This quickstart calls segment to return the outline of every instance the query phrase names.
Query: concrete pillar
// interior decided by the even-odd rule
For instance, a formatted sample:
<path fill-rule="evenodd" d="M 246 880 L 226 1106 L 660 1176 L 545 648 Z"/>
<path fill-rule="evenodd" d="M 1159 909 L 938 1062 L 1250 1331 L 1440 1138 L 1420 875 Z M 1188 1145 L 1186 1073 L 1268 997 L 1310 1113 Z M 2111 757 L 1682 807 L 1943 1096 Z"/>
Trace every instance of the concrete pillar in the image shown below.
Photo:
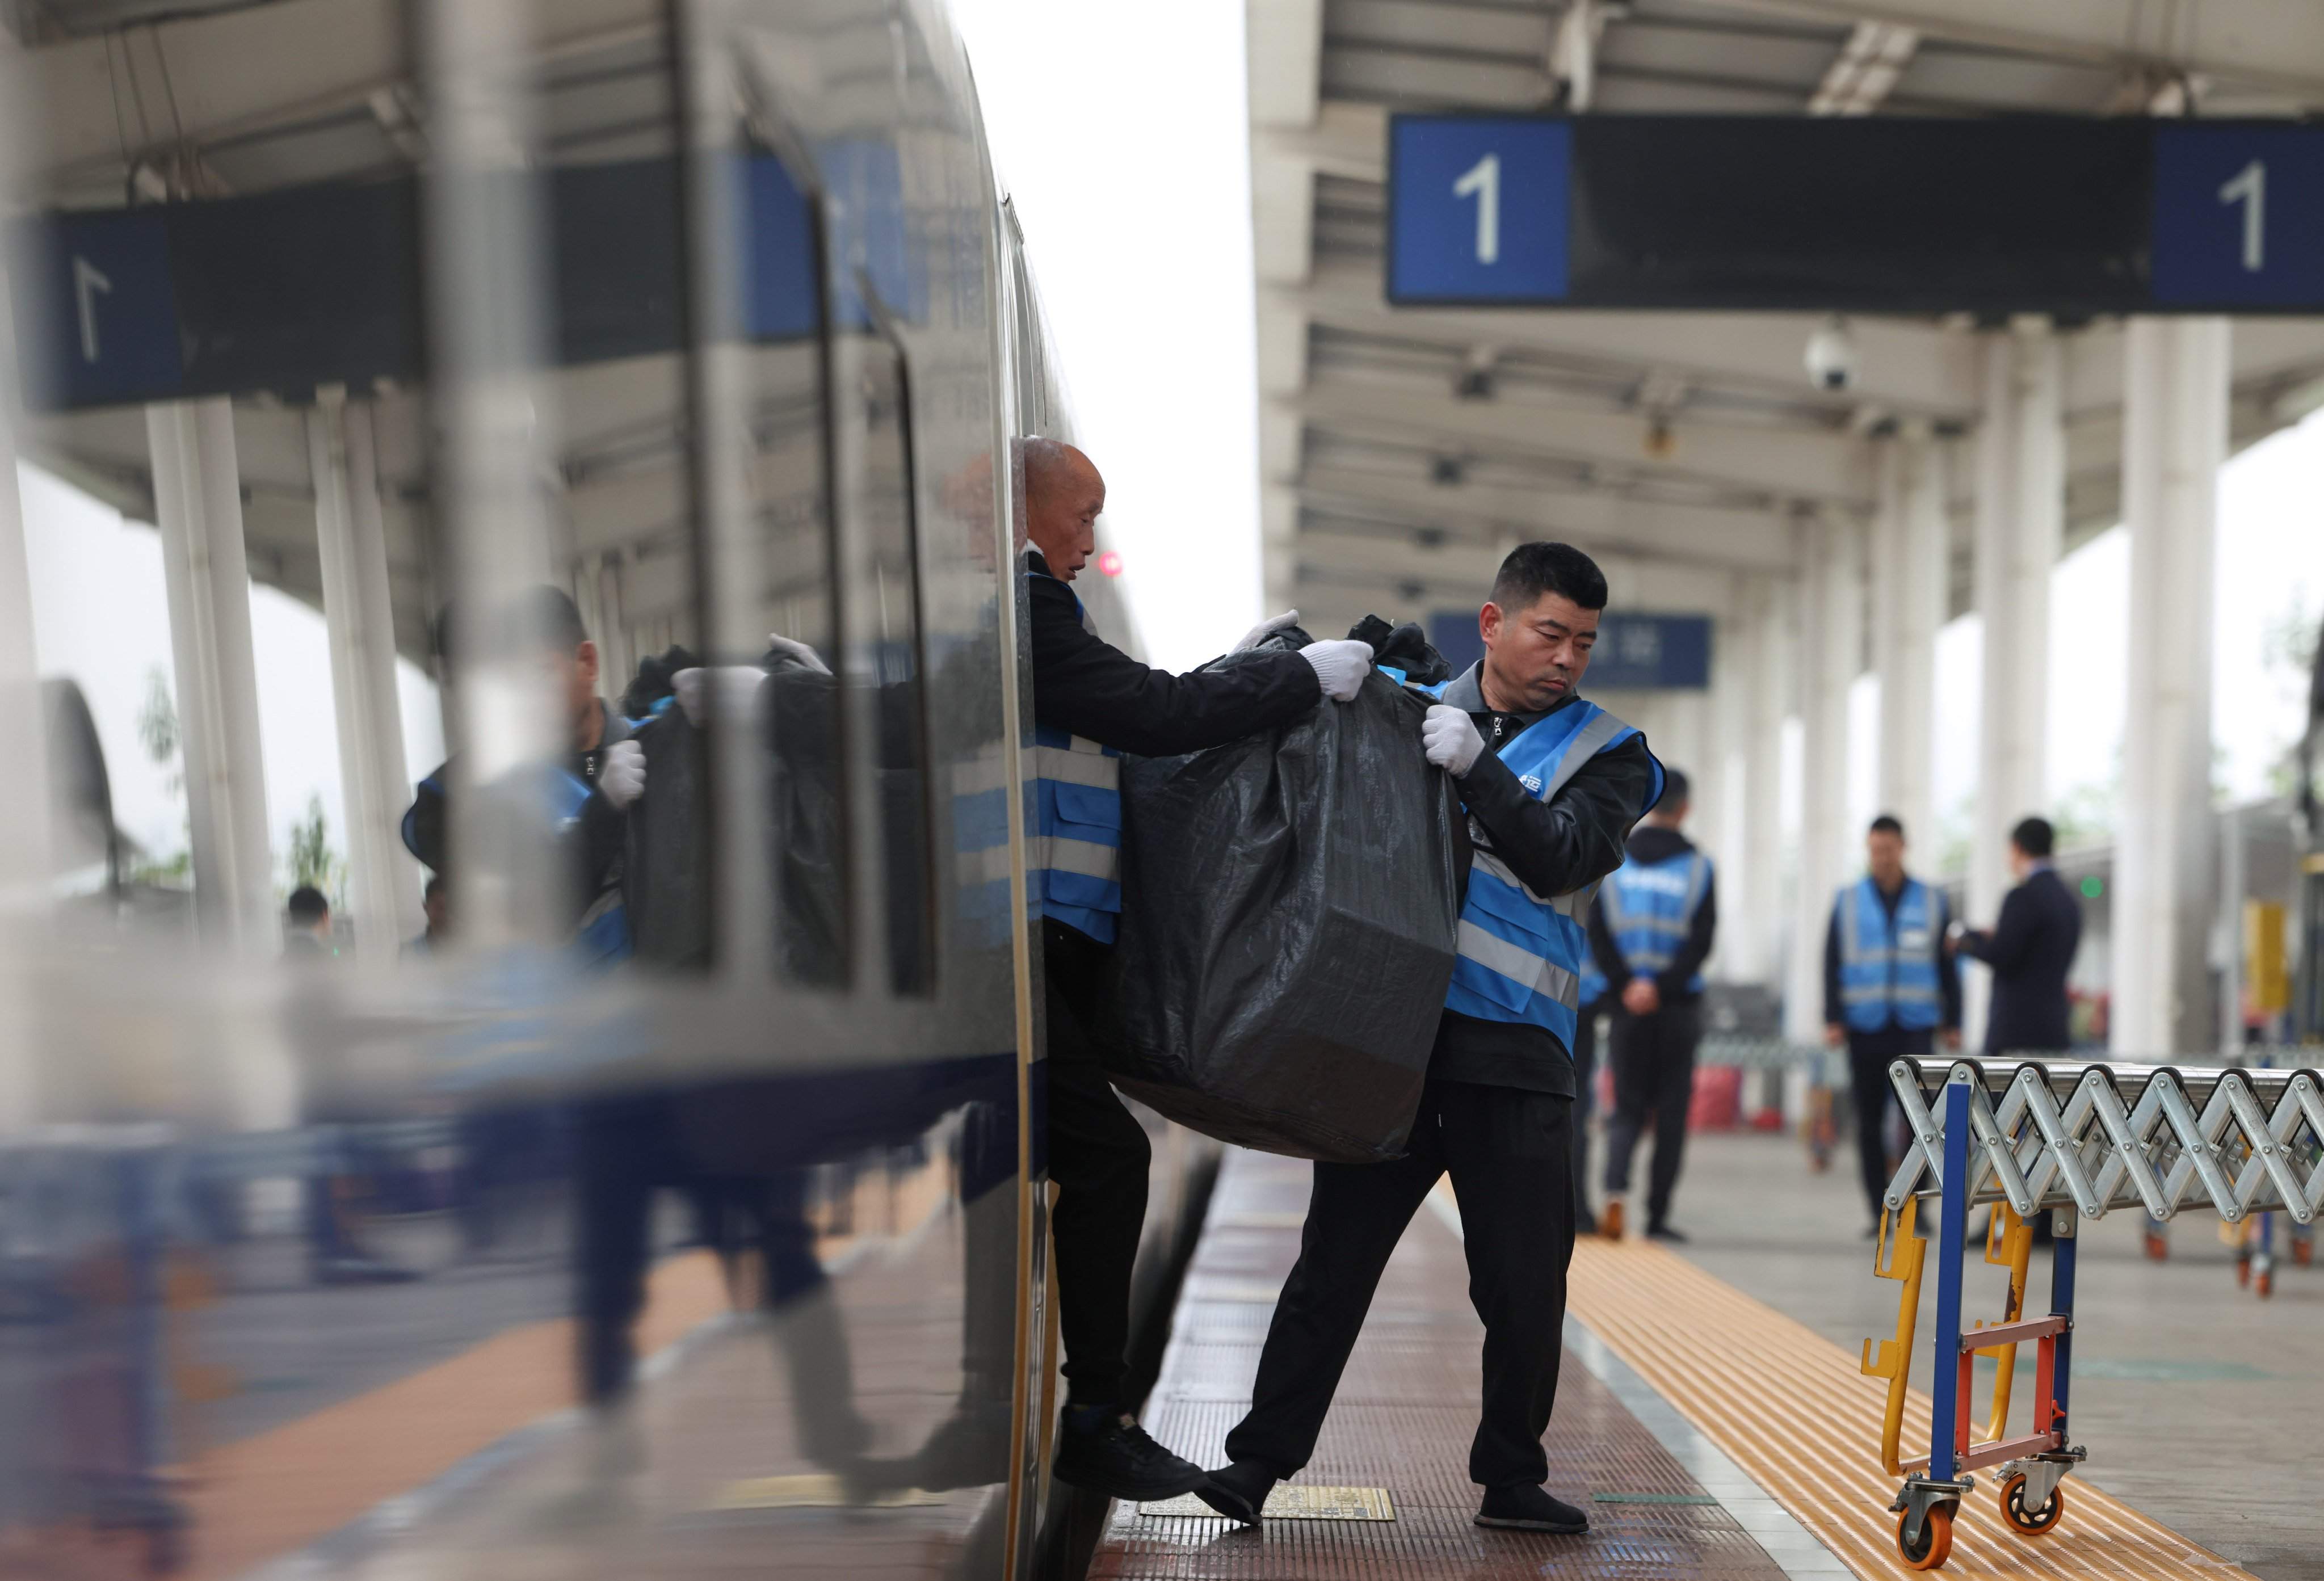
<path fill-rule="evenodd" d="M 347 831 L 350 900 L 358 953 L 365 961 L 388 962 L 422 924 L 418 865 L 401 843 L 399 823 L 412 793 L 404 754 L 384 531 L 379 500 L 374 433 L 368 404 L 347 405 L 341 389 L 323 389 L 306 417 Z"/>
<path fill-rule="evenodd" d="M 146 412 L 157 519 L 162 547 L 189 819 L 197 915 L 206 941 L 223 949 L 255 955 L 272 954 L 281 943 L 265 797 L 236 448 L 230 403 L 223 398 L 149 406 Z"/>
<path fill-rule="evenodd" d="M 1828 924 L 1832 896 L 1844 874 L 1852 832 L 1848 813 L 1849 688 L 1859 669 L 1862 648 L 1863 532 L 1857 523 L 1833 514 L 1805 520 L 1800 529 L 1801 556 L 1800 639 L 1800 705 L 1803 726 L 1802 819 L 1794 919 L 1786 980 L 1784 1026 L 1787 1037 L 1799 1042 L 1818 1042 L 1823 1024 L 1821 940 Z"/>
<path fill-rule="evenodd" d="M 1939 445 L 1926 421 L 1915 419 L 1883 443 L 1881 510 L 1875 531 L 1872 558 L 1872 655 L 1880 686 L 1877 797 L 1880 807 L 1902 819 L 1924 867 L 1932 867 L 1937 848 L 1933 755 L 1935 640 L 1944 615 L 1947 586 L 1944 478 Z"/>
<path fill-rule="evenodd" d="M 2212 607 L 2217 475 L 2227 450 L 2230 326 L 2224 318 L 2132 319 L 2127 331 L 2123 440 L 2124 513 L 2131 541 L 2129 649 L 2123 790 L 2115 870 L 2111 1047 L 2116 1052 L 2163 1055 L 2211 1050 L 2218 1035 L 2207 964 L 2214 859 L 2210 784 Z"/>
<path fill-rule="evenodd" d="M 1742 880 L 1746 866 L 1747 752 L 1750 642 L 1746 633 L 1743 579 L 1733 578 L 1714 622 L 1711 688 L 1706 700 L 1705 758 L 1698 778 L 1694 838 L 1715 861 L 1723 918 L 1707 971 L 1719 980 L 1747 980 L 1735 942 L 1745 927 Z"/>
<path fill-rule="evenodd" d="M 48 779 L 45 724 L 39 693 L 39 672 L 13 426 L 13 400 L 0 393 L 0 731 L 12 744 L 13 771 L 0 777 L 0 1137 L 18 1133 L 38 1117 L 33 1057 L 38 1034 L 29 957 L 46 924 L 49 908 Z M 0 315 L 0 392 L 15 388 L 11 325 Z M 0 296 L 6 290 L 5 263 L 0 260 Z"/>
<path fill-rule="evenodd" d="M 1779 988 L 1779 943 L 1784 933 L 1782 905 L 1783 826 L 1782 822 L 1783 736 L 1791 694 L 1790 592 L 1773 575 L 1752 574 L 1740 579 L 1742 649 L 1738 656 L 1746 685 L 1741 730 L 1742 806 L 1738 881 L 1725 885 L 1722 898 L 1722 928 L 1731 978 Z"/>
<path fill-rule="evenodd" d="M 1985 340 L 1973 590 L 1983 632 L 1978 792 L 1969 892 L 1969 920 L 1989 927 L 2010 883 L 2006 850 L 2008 832 L 2016 822 L 2045 806 L 2050 582 L 2062 538 L 2064 473 L 2060 347 L 2045 319 L 2025 318 Z M 1965 1040 L 1976 1047 L 1981 1039 L 1990 978 L 1974 965 L 1966 973 Z"/>

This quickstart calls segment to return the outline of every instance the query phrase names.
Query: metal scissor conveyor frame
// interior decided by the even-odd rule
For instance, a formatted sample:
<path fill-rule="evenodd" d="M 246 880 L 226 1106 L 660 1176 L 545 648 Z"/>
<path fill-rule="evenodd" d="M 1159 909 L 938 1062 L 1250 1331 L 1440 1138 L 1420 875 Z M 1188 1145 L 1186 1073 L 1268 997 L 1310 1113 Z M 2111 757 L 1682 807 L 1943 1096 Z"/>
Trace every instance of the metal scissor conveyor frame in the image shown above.
<path fill-rule="evenodd" d="M 2135 1208 L 2165 1220 L 2185 1207 L 2207 1205 L 2232 1223 L 2256 1210 L 2283 1210 L 2304 1226 L 2324 1210 L 2324 1162 L 2307 1165 L 2298 1145 L 2302 1126 L 2324 1144 L 2324 1077 L 2312 1068 L 2282 1071 L 2025 1060 L 2005 1071 L 1987 1071 L 1974 1060 L 1904 1057 L 1891 1062 L 1890 1076 L 1914 1138 L 1884 1198 L 1893 1212 L 1913 1197 L 1941 1195 L 1946 1127 L 1934 1096 L 1956 1080 L 1965 1085 L 1971 1139 L 1969 1201 L 1973 1205 L 2006 1201 L 2023 1218 L 2050 1209 L 2070 1209 L 2093 1220 L 2117 1208 Z"/>

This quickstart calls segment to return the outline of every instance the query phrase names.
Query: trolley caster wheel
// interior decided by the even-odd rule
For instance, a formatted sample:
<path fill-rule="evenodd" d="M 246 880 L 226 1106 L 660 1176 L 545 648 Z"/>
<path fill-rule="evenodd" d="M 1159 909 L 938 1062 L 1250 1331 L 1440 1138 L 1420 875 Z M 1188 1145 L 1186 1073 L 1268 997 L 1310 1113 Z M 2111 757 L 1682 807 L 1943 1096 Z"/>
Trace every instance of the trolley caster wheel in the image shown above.
<path fill-rule="evenodd" d="M 2260 1271 L 2255 1274 L 2253 1283 L 2254 1293 L 2257 1298 L 2265 1299 L 2272 1295 L 2273 1280 L 2272 1269 Z"/>
<path fill-rule="evenodd" d="M 2238 1288 L 2248 1288 L 2251 1282 L 2252 1271 L 2247 1256 L 2237 1259 L 2236 1273 Z"/>
<path fill-rule="evenodd" d="M 2167 1260 L 2169 1248 L 2168 1237 L 2158 1232 L 2151 1229 L 2144 1235 L 2144 1254 L 2148 1260 L 2160 1263 Z"/>
<path fill-rule="evenodd" d="M 2312 1240 L 2308 1238 L 2294 1238 L 2292 1248 L 2292 1259 L 2296 1265 L 2304 1267 L 2311 1265 L 2313 1257 Z"/>
<path fill-rule="evenodd" d="M 2047 1501 L 2039 1510 L 2029 1512 L 2024 1507 L 2024 1495 L 2026 1479 L 2023 1473 L 2009 1478 L 1999 1490 L 2000 1508 L 2005 1519 L 2015 1530 L 2027 1536 L 2043 1535 L 2053 1530 L 2061 1518 L 2065 1505 L 2062 1485 L 2053 1488 Z"/>
<path fill-rule="evenodd" d="M 1952 1539 L 1952 1509 L 1949 1506 L 1938 1506 L 1930 1510 L 1924 1518 L 1920 1543 L 1917 1548 L 1907 1541 L 1905 1534 L 1910 1513 L 1900 1512 L 1897 1526 L 1897 1549 L 1906 1567 L 1912 1569 L 1924 1571 L 1941 1568 L 1949 1558 Z"/>

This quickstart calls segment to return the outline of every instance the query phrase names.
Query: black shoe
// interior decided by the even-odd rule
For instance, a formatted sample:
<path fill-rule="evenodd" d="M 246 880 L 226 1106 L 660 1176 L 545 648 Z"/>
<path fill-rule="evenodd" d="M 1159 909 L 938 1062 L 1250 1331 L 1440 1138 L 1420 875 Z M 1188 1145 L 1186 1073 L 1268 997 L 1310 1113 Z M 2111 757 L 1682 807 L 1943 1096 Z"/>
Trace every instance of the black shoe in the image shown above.
<path fill-rule="evenodd" d="M 1544 1488 L 1526 1484 L 1488 1490 L 1473 1522 L 1480 1526 L 1570 1534 L 1586 1533 L 1590 1527 L 1585 1512 L 1549 1495 Z"/>
<path fill-rule="evenodd" d="M 1126 1501 L 1160 1501 L 1194 1491 L 1206 1479 L 1203 1468 L 1161 1447 L 1127 1413 L 1109 1419 L 1093 1430 L 1081 1433 L 1068 1429 L 1060 1435 L 1052 1474 L 1059 1483 Z"/>
<path fill-rule="evenodd" d="M 1647 1227 L 1646 1236 L 1650 1239 L 1674 1244 L 1685 1244 L 1690 1238 L 1682 1232 L 1665 1223 L 1653 1223 Z"/>
<path fill-rule="evenodd" d="M 1261 1525 L 1266 1499 L 1278 1479 L 1252 1462 L 1239 1462 L 1210 1474 L 1206 1481 L 1194 1490 L 1197 1496 L 1217 1512 L 1244 1525 L 1256 1528 Z"/>

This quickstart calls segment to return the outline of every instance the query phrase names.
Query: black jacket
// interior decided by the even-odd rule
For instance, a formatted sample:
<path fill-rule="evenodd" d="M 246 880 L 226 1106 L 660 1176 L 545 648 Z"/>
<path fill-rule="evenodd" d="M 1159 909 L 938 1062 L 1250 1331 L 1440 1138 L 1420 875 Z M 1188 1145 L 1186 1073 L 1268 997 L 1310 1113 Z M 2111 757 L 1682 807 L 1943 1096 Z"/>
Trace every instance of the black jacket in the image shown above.
<path fill-rule="evenodd" d="M 1943 890 L 1931 884 L 1930 888 L 1936 914 L 1930 943 L 1941 991 L 1941 1029 L 1958 1029 L 1961 1014 L 1961 992 L 1957 965 L 1945 951 L 1944 939 L 1950 924 L 1950 903 Z M 1836 898 L 1828 927 L 1824 949 L 1824 1019 L 1828 1025 L 1847 1025 L 1842 983 L 1842 945 L 1840 933 L 1840 906 Z M 1874 887 L 1892 919 L 1901 898 L 1902 887 L 1894 896 L 1879 889 L 1877 882 Z"/>
<path fill-rule="evenodd" d="M 1321 685 L 1314 666 L 1294 651 L 1260 655 L 1225 669 L 1175 676 L 1140 664 L 1084 628 L 1076 597 L 1066 584 L 1051 576 L 1038 551 L 1028 551 L 1026 559 L 1036 721 L 1123 751 L 1151 757 L 1176 756 L 1228 743 L 1287 722 L 1322 701 Z"/>
<path fill-rule="evenodd" d="M 1985 1044 L 1986 1052 L 2064 1051 L 2070 1045 L 2070 1010 L 2066 982 L 2078 946 L 2082 920 L 2080 904 L 2053 870 L 2043 867 L 2004 897 L 1996 927 L 1990 932 L 1969 932 L 1959 942 L 1961 952 L 1987 963 L 1994 979 Z"/>
<path fill-rule="evenodd" d="M 1569 893 L 1605 877 L 1620 865 L 1629 830 L 1642 813 L 1654 781 L 1653 761 L 1642 735 L 1595 756 L 1546 804 L 1528 793 L 1498 755 L 1519 733 L 1559 709 L 1531 714 L 1499 713 L 1485 706 L 1479 680 L 1481 661 L 1445 687 L 1444 702 L 1469 711 L 1489 748 L 1457 785 L 1463 805 L 1489 838 L 1493 850 L 1535 893 L 1549 896 Z M 1432 1079 L 1504 1086 L 1570 1097 L 1577 1092 L 1571 1056 L 1554 1034 L 1536 1025 L 1477 1019 L 1449 1009 L 1443 1015 L 1429 1071 Z"/>
<path fill-rule="evenodd" d="M 1701 996 L 1691 985 L 1713 947 L 1717 919 L 1715 875 L 1708 878 L 1686 941 L 1670 964 L 1655 976 L 1658 993 L 1663 1004 L 1691 1002 Z M 1618 998 L 1633 975 L 1606 923 L 1602 900 L 1592 904 L 1588 924 L 1592 955 L 1608 982 L 1609 997 Z M 1696 847 L 1674 828 L 1649 826 L 1637 829 L 1627 844 L 1628 858 L 1645 865 L 1665 861 Z"/>

